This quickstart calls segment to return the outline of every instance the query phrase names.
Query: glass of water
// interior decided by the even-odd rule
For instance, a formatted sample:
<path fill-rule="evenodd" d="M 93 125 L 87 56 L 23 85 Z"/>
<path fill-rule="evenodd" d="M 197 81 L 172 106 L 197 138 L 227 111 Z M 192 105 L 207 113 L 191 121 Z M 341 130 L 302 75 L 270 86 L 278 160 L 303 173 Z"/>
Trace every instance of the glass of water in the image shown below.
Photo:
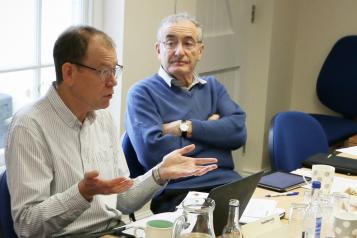
<path fill-rule="evenodd" d="M 289 238 L 301 238 L 302 236 L 303 229 L 304 223 L 304 218 L 306 209 L 308 205 L 309 204 L 303 203 L 292 203 L 290 207 L 289 214 Z"/>

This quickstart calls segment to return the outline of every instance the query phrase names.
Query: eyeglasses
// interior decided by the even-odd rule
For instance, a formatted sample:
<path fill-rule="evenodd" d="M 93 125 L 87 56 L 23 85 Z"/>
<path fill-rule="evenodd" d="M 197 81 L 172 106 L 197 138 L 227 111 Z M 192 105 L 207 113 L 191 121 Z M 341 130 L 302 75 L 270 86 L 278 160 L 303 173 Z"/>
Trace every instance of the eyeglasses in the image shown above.
<path fill-rule="evenodd" d="M 202 43 L 202 41 L 199 41 L 197 42 L 193 40 L 184 40 L 181 44 L 183 49 L 190 51 L 194 50 L 198 44 Z M 180 43 L 181 42 L 175 39 L 173 39 L 171 40 L 162 41 L 160 42 L 164 45 L 165 49 L 169 50 L 173 50 L 177 49 L 177 48 Z"/>
<path fill-rule="evenodd" d="M 100 79 L 104 82 L 108 82 L 111 78 L 113 75 L 116 79 L 122 72 L 123 66 L 118 64 L 116 64 L 115 68 L 107 68 L 109 67 L 98 69 L 76 62 L 73 62 L 71 63 L 88 69 L 90 69 L 96 71 L 99 75 Z"/>

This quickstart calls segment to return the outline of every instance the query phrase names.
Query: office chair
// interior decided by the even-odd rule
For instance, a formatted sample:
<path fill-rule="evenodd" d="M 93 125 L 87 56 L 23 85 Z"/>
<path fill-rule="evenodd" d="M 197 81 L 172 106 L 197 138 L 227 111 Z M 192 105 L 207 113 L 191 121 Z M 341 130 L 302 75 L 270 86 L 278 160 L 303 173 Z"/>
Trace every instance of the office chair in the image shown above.
<path fill-rule="evenodd" d="M 137 155 L 134 149 L 129 137 L 126 132 L 122 135 L 122 147 L 123 151 L 129 170 L 130 174 L 130 178 L 134 178 L 144 174 L 145 173 L 145 169 L 144 168 L 140 163 L 137 157 Z M 136 214 L 132 213 L 128 215 L 131 221 L 136 221 L 135 215 Z"/>
<path fill-rule="evenodd" d="M 134 178 L 144 174 L 146 172 L 144 168 L 139 161 L 137 157 L 137 155 L 134 149 L 129 137 L 126 132 L 125 132 L 122 137 L 122 147 L 125 157 L 129 170 L 130 174 L 130 178 Z"/>
<path fill-rule="evenodd" d="M 319 153 L 328 153 L 328 144 L 326 136 L 320 125 L 313 117 L 306 113 L 294 111 L 278 112 L 273 118 L 269 132 L 268 142 L 269 152 L 272 170 L 289 172 L 302 167 L 302 162 L 310 156 Z"/>
<path fill-rule="evenodd" d="M 0 172 L 0 237 L 9 238 L 17 238 L 17 236 L 14 230 L 13 226 L 13 222 L 11 214 L 10 197 L 10 196 L 7 184 L 6 170 Z"/>
<path fill-rule="evenodd" d="M 321 125 L 327 137 L 329 145 L 332 145 L 349 137 L 357 133 L 357 122 L 352 120 L 357 116 L 357 48 L 357 36 L 353 35 L 354 36 L 346 36 L 337 41 L 328 55 L 321 69 L 317 80 L 316 89 L 317 95 L 321 103 L 335 112 L 341 114 L 341 116 L 334 116 L 318 114 L 311 114 Z"/>

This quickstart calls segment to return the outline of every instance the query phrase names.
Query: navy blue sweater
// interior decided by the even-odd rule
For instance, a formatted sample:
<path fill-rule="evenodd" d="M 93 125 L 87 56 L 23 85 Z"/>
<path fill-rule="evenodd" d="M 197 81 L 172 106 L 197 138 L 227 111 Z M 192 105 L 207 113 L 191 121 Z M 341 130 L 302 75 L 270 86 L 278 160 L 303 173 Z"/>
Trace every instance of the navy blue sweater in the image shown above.
<path fill-rule="evenodd" d="M 229 96 L 224 86 L 211 76 L 202 78 L 208 82 L 204 84 L 198 84 L 189 91 L 184 90 L 179 87 L 173 85 L 169 87 L 160 75 L 156 74 L 137 83 L 129 90 L 127 100 L 126 129 L 140 162 L 147 171 L 163 160 L 163 156 L 174 150 L 193 143 L 197 148 L 187 156 L 198 157 L 214 157 L 218 159 L 218 169 L 200 177 L 193 177 L 171 181 L 167 188 L 181 189 L 207 187 L 226 183 L 241 177 L 233 170 L 234 166 L 231 151 L 240 147 L 246 142 L 245 114 L 242 110 Z M 163 135 L 162 124 L 184 119 L 192 121 L 192 138 L 174 136 L 170 134 Z M 220 114 L 220 120 L 206 120 L 213 114 Z"/>

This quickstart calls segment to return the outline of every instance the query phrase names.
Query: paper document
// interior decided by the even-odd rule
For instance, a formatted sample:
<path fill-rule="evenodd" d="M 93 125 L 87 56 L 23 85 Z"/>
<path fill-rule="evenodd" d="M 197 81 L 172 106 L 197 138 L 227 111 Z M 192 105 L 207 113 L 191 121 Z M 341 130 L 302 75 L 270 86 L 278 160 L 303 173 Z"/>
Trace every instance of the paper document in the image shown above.
<path fill-rule="evenodd" d="M 194 199 L 204 199 L 208 197 L 209 193 L 203 192 L 191 191 L 190 190 L 184 199 L 177 207 L 178 209 L 183 208 L 182 205 L 185 201 L 188 201 Z"/>
<path fill-rule="evenodd" d="M 249 202 L 240 219 L 240 223 L 248 223 L 253 222 L 271 215 L 277 215 L 280 217 L 284 215 L 285 211 L 284 209 L 278 208 L 276 207 L 277 203 L 277 201 L 270 199 L 261 199 L 251 198 Z"/>
<path fill-rule="evenodd" d="M 357 146 L 354 146 L 350 147 L 338 149 L 336 151 L 343 153 L 345 153 L 357 156 Z"/>
<path fill-rule="evenodd" d="M 347 188 L 354 187 L 356 186 L 356 180 L 342 177 L 334 176 L 334 179 L 333 184 L 331 188 L 331 193 L 336 192 L 345 192 Z M 300 174 L 299 175 L 307 176 L 311 177 L 311 170 L 298 169 L 290 173 Z M 305 188 L 311 188 L 311 184 L 310 184 L 302 186 Z"/>

